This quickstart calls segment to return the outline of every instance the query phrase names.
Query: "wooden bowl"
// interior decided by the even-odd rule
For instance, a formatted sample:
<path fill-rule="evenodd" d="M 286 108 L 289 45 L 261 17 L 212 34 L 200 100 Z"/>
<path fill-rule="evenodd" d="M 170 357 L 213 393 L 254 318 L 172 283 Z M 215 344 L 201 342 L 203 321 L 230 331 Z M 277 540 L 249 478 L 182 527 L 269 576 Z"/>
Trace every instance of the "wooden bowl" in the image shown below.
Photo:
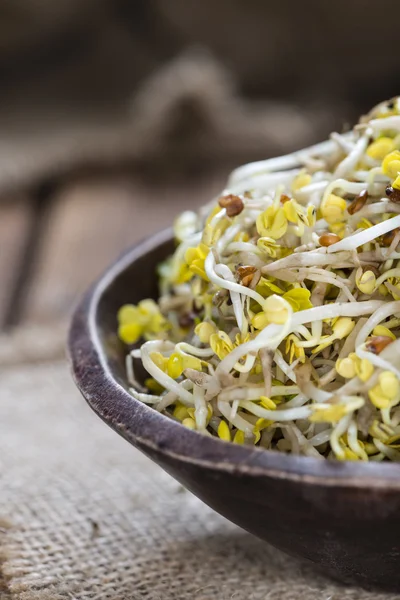
<path fill-rule="evenodd" d="M 278 452 L 231 444 L 190 430 L 132 398 L 127 389 L 124 357 L 126 350 L 116 337 L 116 312 L 122 304 L 157 295 L 156 267 L 173 249 L 170 231 L 166 231 L 136 246 L 114 264 L 88 292 L 73 317 L 69 338 L 69 353 L 76 384 L 91 407 L 108 425 L 161 466 L 187 488 L 215 510 L 243 528 L 291 555 L 309 560 L 340 580 L 400 591 L 400 466 L 388 463 L 336 462 L 286 455 Z"/>

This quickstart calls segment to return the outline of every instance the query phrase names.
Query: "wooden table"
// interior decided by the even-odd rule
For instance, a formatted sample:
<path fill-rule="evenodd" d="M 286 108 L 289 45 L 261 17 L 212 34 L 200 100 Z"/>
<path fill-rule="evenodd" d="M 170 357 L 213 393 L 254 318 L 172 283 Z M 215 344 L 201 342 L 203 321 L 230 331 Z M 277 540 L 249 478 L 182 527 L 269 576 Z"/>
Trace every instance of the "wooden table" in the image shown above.
<path fill-rule="evenodd" d="M 120 253 L 140 239 L 172 223 L 174 216 L 182 210 L 194 208 L 207 201 L 222 189 L 227 173 L 217 172 L 192 178 L 184 183 L 172 182 L 154 185 L 128 173 L 75 176 L 64 181 L 46 183 L 33 190 L 0 199 L 0 330 L 9 330 L 17 325 L 50 324 L 65 320 L 82 292 Z"/>

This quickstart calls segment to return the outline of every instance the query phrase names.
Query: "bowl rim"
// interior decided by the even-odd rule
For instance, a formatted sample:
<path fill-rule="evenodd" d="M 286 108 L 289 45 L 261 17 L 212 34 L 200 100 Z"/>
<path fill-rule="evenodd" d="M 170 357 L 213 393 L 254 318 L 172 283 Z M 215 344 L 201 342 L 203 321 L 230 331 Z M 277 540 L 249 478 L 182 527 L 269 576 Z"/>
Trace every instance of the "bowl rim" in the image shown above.
<path fill-rule="evenodd" d="M 108 364 L 96 324 L 98 306 L 103 294 L 112 288 L 115 279 L 140 258 L 173 239 L 172 230 L 168 228 L 134 245 L 111 265 L 88 290 L 74 312 L 69 331 L 67 352 L 74 381 L 91 408 L 111 427 L 134 445 L 139 446 L 142 451 L 161 453 L 173 459 L 219 471 L 227 471 L 240 475 L 267 476 L 305 482 L 316 485 L 367 488 L 383 488 L 400 490 L 400 465 L 388 463 L 341 461 L 329 461 L 311 457 L 287 455 L 279 452 L 230 443 L 192 431 L 132 397 L 129 393 L 114 377 Z"/>

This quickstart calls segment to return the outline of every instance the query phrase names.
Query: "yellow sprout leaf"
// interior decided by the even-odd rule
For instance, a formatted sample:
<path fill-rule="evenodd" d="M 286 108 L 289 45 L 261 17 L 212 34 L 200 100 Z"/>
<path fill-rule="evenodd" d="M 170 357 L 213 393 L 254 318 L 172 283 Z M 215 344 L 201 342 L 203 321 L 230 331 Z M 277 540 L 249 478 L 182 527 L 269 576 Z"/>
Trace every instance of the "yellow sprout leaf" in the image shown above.
<path fill-rule="evenodd" d="M 396 151 L 391 152 L 387 155 L 385 157 L 382 162 L 382 167 L 383 173 L 391 179 L 396 179 L 400 171 L 400 153 L 397 149 Z"/>
<path fill-rule="evenodd" d="M 345 449 L 344 447 L 345 459 L 345 460 L 354 461 L 356 461 L 360 460 L 360 457 L 354 452 L 349 448 L 347 446 Z"/>
<path fill-rule="evenodd" d="M 361 359 L 351 352 L 350 356 L 353 357 L 354 355 L 356 374 L 362 382 L 366 382 L 372 375 L 374 371 L 374 367 L 372 363 L 367 359 Z"/>
<path fill-rule="evenodd" d="M 283 208 L 277 208 L 273 206 L 270 206 L 262 213 L 258 215 L 256 222 L 257 231 L 261 237 L 267 237 L 275 239 L 275 240 L 281 238 L 286 233 L 288 224 Z"/>
<path fill-rule="evenodd" d="M 218 430 L 217 432 L 220 439 L 227 441 L 231 441 L 231 433 L 228 425 L 225 421 L 221 420 L 218 426 Z"/>
<path fill-rule="evenodd" d="M 336 321 L 332 327 L 333 333 L 337 339 L 342 339 L 350 334 L 354 327 L 355 323 L 351 318 L 347 317 L 339 317 Z"/>
<path fill-rule="evenodd" d="M 183 419 L 182 424 L 183 425 L 187 428 L 193 430 L 197 429 L 196 428 L 196 424 L 194 419 L 190 417 Z"/>
<path fill-rule="evenodd" d="M 252 317 L 251 322 L 252 325 L 255 329 L 260 330 L 264 329 L 269 323 L 268 317 L 267 316 L 263 310 Z"/>
<path fill-rule="evenodd" d="M 382 325 L 379 325 L 374 328 L 372 332 L 374 336 L 384 336 L 389 337 L 393 340 L 397 339 L 393 332 L 391 330 L 386 327 Z"/>
<path fill-rule="evenodd" d="M 295 334 L 290 334 L 286 339 L 286 345 L 285 350 L 288 355 L 289 353 L 289 361 L 290 365 L 293 362 L 294 358 L 299 359 L 300 362 L 305 363 L 305 352 L 303 347 L 298 345 L 299 340 Z"/>
<path fill-rule="evenodd" d="M 298 225 L 297 231 L 295 231 L 296 235 L 300 236 L 304 234 L 305 225 L 309 227 L 315 225 L 316 216 L 316 212 L 315 207 L 311 205 L 306 208 L 299 204 L 296 200 L 292 199 L 284 204 L 283 208 L 286 218 L 290 222 Z"/>
<path fill-rule="evenodd" d="M 168 322 L 161 313 L 159 308 L 155 301 L 151 299 L 144 299 L 137 306 L 131 305 L 126 305 L 122 306 L 117 315 L 119 326 L 118 332 L 120 339 L 126 343 L 131 344 L 135 343 L 139 338 L 143 336 L 148 339 L 154 338 L 160 333 L 164 331 L 168 328 Z"/>
<path fill-rule="evenodd" d="M 400 173 L 395 179 L 392 184 L 392 187 L 396 189 L 400 190 Z"/>
<path fill-rule="evenodd" d="M 308 289 L 302 288 L 296 288 L 284 293 L 283 297 L 291 306 L 294 312 L 308 309 L 313 307 L 310 298 L 311 293 Z"/>
<path fill-rule="evenodd" d="M 127 304 L 122 306 L 119 310 L 117 314 L 118 324 L 123 325 L 132 324 L 137 322 L 139 318 L 140 313 L 138 307 L 131 304 Z"/>
<path fill-rule="evenodd" d="M 221 360 L 227 356 L 234 348 L 233 344 L 228 335 L 224 331 L 220 331 L 211 335 L 209 342 L 211 347 L 214 352 Z"/>
<path fill-rule="evenodd" d="M 123 324 L 119 326 L 118 331 L 118 335 L 121 341 L 127 344 L 133 344 L 137 342 L 141 337 L 143 332 L 143 328 L 140 324 L 136 323 L 131 323 L 127 324 Z"/>
<path fill-rule="evenodd" d="M 335 366 L 336 370 L 341 377 L 348 379 L 350 379 L 356 376 L 356 365 L 354 360 L 350 356 L 341 359 L 337 359 Z"/>
<path fill-rule="evenodd" d="M 178 271 L 176 275 L 173 279 L 173 283 L 180 284 L 185 283 L 189 281 L 193 278 L 194 274 L 186 263 L 182 263 L 179 267 Z"/>
<path fill-rule="evenodd" d="M 276 405 L 274 401 L 266 396 L 261 396 L 260 399 L 260 405 L 269 410 L 276 410 Z"/>
<path fill-rule="evenodd" d="M 173 411 L 173 417 L 182 422 L 183 420 L 189 416 L 188 408 L 186 406 L 179 402 L 178 401 Z"/>
<path fill-rule="evenodd" d="M 208 246 L 202 243 L 201 243 L 196 247 L 192 247 L 188 248 L 185 254 L 185 260 L 192 274 L 200 276 L 203 280 L 208 281 L 208 278 L 205 272 L 204 266 L 205 258 L 207 257 L 209 250 Z"/>
<path fill-rule="evenodd" d="M 342 419 L 346 414 L 346 407 L 343 405 L 332 405 L 317 404 L 313 405 L 313 412 L 311 416 L 310 414 L 309 420 L 314 423 L 321 422 L 336 423 Z"/>
<path fill-rule="evenodd" d="M 160 394 L 164 391 L 164 387 L 159 384 L 155 379 L 150 377 L 150 378 L 145 379 L 144 383 L 147 389 L 153 393 L 158 394 Z"/>
<path fill-rule="evenodd" d="M 363 273 L 361 268 L 357 270 L 356 279 L 356 284 L 358 288 L 362 293 L 371 295 L 375 291 L 376 285 L 376 277 L 372 270 L 368 270 Z"/>
<path fill-rule="evenodd" d="M 172 353 L 167 362 L 166 369 L 167 373 L 171 378 L 176 379 L 181 376 L 184 370 L 188 368 L 200 371 L 202 370 L 202 364 L 200 359 L 196 357 L 177 353 Z"/>
<path fill-rule="evenodd" d="M 291 187 L 292 191 L 296 191 L 310 184 L 312 180 L 312 177 L 304 170 L 303 170 L 294 178 Z"/>
<path fill-rule="evenodd" d="M 211 335 L 215 333 L 216 333 L 216 328 L 214 324 L 209 322 L 203 322 L 198 324 L 195 328 L 195 333 L 199 338 L 201 342 L 205 344 L 209 344 Z"/>
<path fill-rule="evenodd" d="M 378 161 L 382 161 L 386 156 L 395 149 L 394 139 L 388 137 L 382 136 L 370 144 L 367 149 L 366 154 L 371 158 Z"/>
<path fill-rule="evenodd" d="M 378 378 L 379 383 L 369 390 L 368 394 L 371 401 L 377 408 L 381 409 L 388 408 L 393 400 L 399 397 L 399 381 L 395 374 L 390 371 L 383 371 Z"/>
<path fill-rule="evenodd" d="M 164 356 L 159 352 L 153 352 L 149 354 L 152 361 L 153 361 L 156 366 L 164 372 L 167 370 L 168 358 Z"/>
<path fill-rule="evenodd" d="M 271 281 L 265 277 L 261 277 L 261 278 L 256 287 L 256 291 L 265 298 L 272 295 L 272 294 L 276 294 L 280 295 L 284 294 L 284 290 L 282 289 Z"/>
<path fill-rule="evenodd" d="M 394 400 L 398 396 L 399 392 L 399 380 L 393 372 L 389 371 L 383 371 L 378 378 L 380 386 L 384 395 L 391 400 Z"/>
<path fill-rule="evenodd" d="M 345 220 L 344 212 L 347 206 L 346 201 L 342 198 L 334 194 L 329 194 L 329 196 L 325 199 L 321 205 L 321 212 L 322 216 L 329 224 L 333 224 Z"/>
<path fill-rule="evenodd" d="M 244 444 L 245 438 L 244 436 L 244 432 L 240 430 L 237 430 L 234 436 L 233 441 L 234 443 L 239 444 Z"/>
<path fill-rule="evenodd" d="M 181 355 L 177 353 L 173 353 L 169 358 L 167 364 L 167 374 L 174 379 L 180 377 L 184 369 L 183 364 L 183 360 Z"/>
<path fill-rule="evenodd" d="M 273 238 L 267 237 L 260 237 L 257 241 L 257 246 L 261 251 L 265 253 L 272 258 L 276 258 L 277 257 L 280 246 Z"/>

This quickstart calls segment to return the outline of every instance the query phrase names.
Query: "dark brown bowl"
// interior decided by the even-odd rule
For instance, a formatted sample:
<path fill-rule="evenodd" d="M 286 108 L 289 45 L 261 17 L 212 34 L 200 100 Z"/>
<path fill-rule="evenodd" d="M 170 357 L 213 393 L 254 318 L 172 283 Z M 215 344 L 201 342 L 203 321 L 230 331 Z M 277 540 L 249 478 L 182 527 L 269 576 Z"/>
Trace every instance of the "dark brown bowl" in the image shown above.
<path fill-rule="evenodd" d="M 171 231 L 166 231 L 136 246 L 114 264 L 89 291 L 74 314 L 69 339 L 69 352 L 76 384 L 94 411 L 117 432 L 152 459 L 207 504 L 232 521 L 291 555 L 309 560 L 343 581 L 400 591 L 400 466 L 393 464 L 337 462 L 285 455 L 281 453 L 232 444 L 191 431 L 131 397 L 127 389 L 124 361 L 125 349 L 116 337 L 116 313 L 120 305 L 157 294 L 156 265 L 172 251 Z"/>

